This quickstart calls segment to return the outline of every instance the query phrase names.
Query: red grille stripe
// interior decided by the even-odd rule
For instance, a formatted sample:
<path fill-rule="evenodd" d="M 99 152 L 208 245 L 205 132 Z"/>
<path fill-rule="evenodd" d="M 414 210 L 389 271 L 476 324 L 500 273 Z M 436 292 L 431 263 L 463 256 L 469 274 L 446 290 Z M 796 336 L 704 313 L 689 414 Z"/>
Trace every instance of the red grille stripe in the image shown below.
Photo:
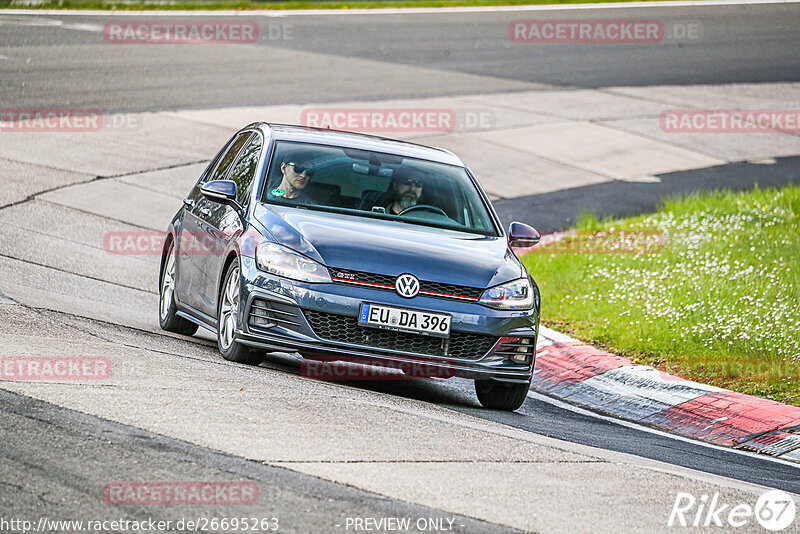
<path fill-rule="evenodd" d="M 459 296 L 460 295 L 455 295 L 442 293 L 438 293 L 429 291 L 421 291 L 418 293 L 433 296 L 465 300 L 476 302 L 479 301 L 479 298 Z"/>
<path fill-rule="evenodd" d="M 332 279 L 336 282 L 380 288 L 394 290 L 396 287 L 382 284 L 371 283 L 351 280 L 334 277 Z M 443 293 L 439 293 L 430 291 L 420 291 L 419 294 L 421 294 L 438 297 L 450 298 L 475 302 L 479 301 L 479 298 L 462 296 Z"/>
<path fill-rule="evenodd" d="M 333 278 L 334 281 L 339 282 L 351 284 L 382 288 L 394 290 L 394 287 L 381 284 L 379 284 L 349 280 L 338 278 Z"/>

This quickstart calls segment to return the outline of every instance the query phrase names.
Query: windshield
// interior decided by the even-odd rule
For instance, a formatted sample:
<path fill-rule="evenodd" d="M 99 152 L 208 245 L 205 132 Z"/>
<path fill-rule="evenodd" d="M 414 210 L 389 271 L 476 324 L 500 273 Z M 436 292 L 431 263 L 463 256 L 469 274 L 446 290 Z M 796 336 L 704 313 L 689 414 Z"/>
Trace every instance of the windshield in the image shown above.
<path fill-rule="evenodd" d="M 283 141 L 278 141 L 268 173 L 267 185 L 261 200 L 267 203 L 339 212 L 357 216 L 396 220 L 407 223 L 453 229 L 493 236 L 497 234 L 487 207 L 465 169 L 461 167 L 365 150 Z"/>

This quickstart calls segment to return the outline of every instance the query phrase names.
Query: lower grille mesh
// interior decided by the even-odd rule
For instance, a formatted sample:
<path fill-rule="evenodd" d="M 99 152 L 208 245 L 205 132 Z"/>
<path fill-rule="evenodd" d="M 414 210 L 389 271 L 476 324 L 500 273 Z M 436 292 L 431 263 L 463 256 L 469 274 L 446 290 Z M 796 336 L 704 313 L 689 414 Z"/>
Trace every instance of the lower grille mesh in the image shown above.
<path fill-rule="evenodd" d="M 304 310 L 303 312 L 312 328 L 319 337 L 327 340 L 436 356 L 473 360 L 481 359 L 497 341 L 498 337 L 452 331 L 449 339 L 445 339 L 409 333 L 382 330 L 360 326 L 356 317 L 352 317 L 310 310 Z"/>

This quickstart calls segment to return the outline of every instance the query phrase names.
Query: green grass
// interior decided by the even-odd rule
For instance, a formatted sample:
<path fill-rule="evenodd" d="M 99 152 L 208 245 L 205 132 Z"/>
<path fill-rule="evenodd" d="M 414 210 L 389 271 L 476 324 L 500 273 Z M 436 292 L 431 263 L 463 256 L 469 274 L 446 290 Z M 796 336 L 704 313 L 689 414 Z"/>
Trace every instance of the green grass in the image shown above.
<path fill-rule="evenodd" d="M 116 10 L 254 10 L 270 9 L 277 10 L 318 9 L 364 9 L 410 7 L 498 6 L 513 5 L 581 4 L 603 2 L 629 2 L 638 0 L 354 0 L 350 1 L 334 0 L 314 0 L 300 1 L 266 0 L 262 1 L 242 0 L 0 0 L 0 9 L 93 9 Z"/>
<path fill-rule="evenodd" d="M 595 253 L 544 253 L 549 245 L 522 258 L 542 289 L 542 321 L 549 326 L 620 355 L 690 379 L 800 406 L 800 186 L 787 186 L 781 189 L 707 193 L 670 200 L 655 214 L 606 222 L 584 215 L 577 227 L 579 231 L 633 231 L 649 237 L 643 252 L 621 254 L 597 253 L 599 247 L 583 238 L 583 247 Z M 654 246 L 653 235 L 664 235 L 663 246 Z M 629 252 L 640 247 L 625 247 Z"/>

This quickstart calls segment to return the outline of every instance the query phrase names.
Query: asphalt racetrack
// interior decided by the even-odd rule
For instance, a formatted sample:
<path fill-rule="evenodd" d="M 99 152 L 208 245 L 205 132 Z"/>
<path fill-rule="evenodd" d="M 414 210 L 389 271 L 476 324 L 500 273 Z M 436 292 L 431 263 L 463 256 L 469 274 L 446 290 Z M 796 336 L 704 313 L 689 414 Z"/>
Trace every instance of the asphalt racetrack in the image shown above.
<path fill-rule="evenodd" d="M 604 419 L 535 393 L 513 414 L 479 408 L 471 382 L 462 379 L 329 383 L 301 378 L 297 357 L 277 354 L 253 369 L 223 361 L 209 333 L 186 338 L 158 330 L 157 257 L 110 257 L 102 248 L 103 233 L 115 230 L 162 230 L 214 152 L 242 123 L 229 108 L 267 109 L 277 115 L 311 104 L 418 102 L 479 102 L 481 95 L 578 97 L 588 111 L 557 110 L 542 123 L 595 129 L 617 120 L 656 116 L 652 106 L 671 106 L 670 94 L 705 94 L 715 108 L 778 101 L 800 107 L 800 3 L 625 7 L 572 10 L 361 14 L 238 14 L 259 24 L 259 41 L 250 45 L 125 45 L 106 42 L 102 28 L 108 21 L 143 16 L 0 12 L 0 108 L 89 108 L 141 118 L 143 129 L 96 134 L 0 132 L 0 323 L 0 356 L 101 355 L 111 358 L 115 371 L 109 383 L 79 384 L 0 382 L 0 518 L 49 519 L 234 517 L 280 517 L 280 532 L 353 532 L 356 518 L 441 518 L 443 525 L 426 531 L 491 532 L 663 531 L 678 492 L 718 494 L 729 503 L 750 502 L 766 487 L 800 494 L 800 470 L 791 463 L 711 446 Z M 754 144 L 735 138 L 689 156 L 690 144 L 642 135 L 683 162 L 651 172 L 632 171 L 633 180 L 536 152 L 549 186 L 525 185 L 506 195 L 502 169 L 486 171 L 487 188 L 505 222 L 517 218 L 548 229 L 566 225 L 587 207 L 603 214 L 649 211 L 664 195 L 726 184 L 735 187 L 800 180 L 798 135 L 788 135 Z M 665 40 L 655 45 L 532 45 L 510 42 L 508 25 L 516 19 L 565 18 L 657 19 L 665 26 Z M 258 483 L 260 500 L 252 506 L 177 507 L 119 506 L 104 498 L 104 486 L 117 481 L 248 480 Z M 745 147 L 776 159 L 772 168 L 757 165 L 762 156 L 736 157 Z M 441 138 L 442 146 L 467 142 L 468 128 Z M 582 182 L 560 184 L 562 170 L 577 172 Z M 646 186 L 640 175 L 663 177 L 660 186 Z M 625 111 L 602 99 L 625 96 Z M 694 36 L 675 35 L 691 27 Z M 178 13 L 169 20 L 192 19 Z"/>
<path fill-rule="evenodd" d="M 554 87 L 566 90 L 620 86 L 688 85 L 800 81 L 798 10 L 797 4 L 757 4 L 705 7 L 659 7 L 572 11 L 263 17 L 240 15 L 259 24 L 259 40 L 255 46 L 109 46 L 103 38 L 103 25 L 110 20 L 144 19 L 148 17 L 118 16 L 42 15 L 35 18 L 5 13 L 1 20 L 3 54 L 0 99 L 5 107 L 60 106 L 100 108 L 107 112 L 374 100 L 509 91 Z M 532 46 L 509 41 L 509 24 L 516 19 L 554 19 L 575 17 L 577 12 L 581 18 L 657 19 L 664 23 L 665 39 L 656 46 L 645 44 L 622 46 L 595 44 Z M 693 28 L 692 37 L 681 35 Z"/>

